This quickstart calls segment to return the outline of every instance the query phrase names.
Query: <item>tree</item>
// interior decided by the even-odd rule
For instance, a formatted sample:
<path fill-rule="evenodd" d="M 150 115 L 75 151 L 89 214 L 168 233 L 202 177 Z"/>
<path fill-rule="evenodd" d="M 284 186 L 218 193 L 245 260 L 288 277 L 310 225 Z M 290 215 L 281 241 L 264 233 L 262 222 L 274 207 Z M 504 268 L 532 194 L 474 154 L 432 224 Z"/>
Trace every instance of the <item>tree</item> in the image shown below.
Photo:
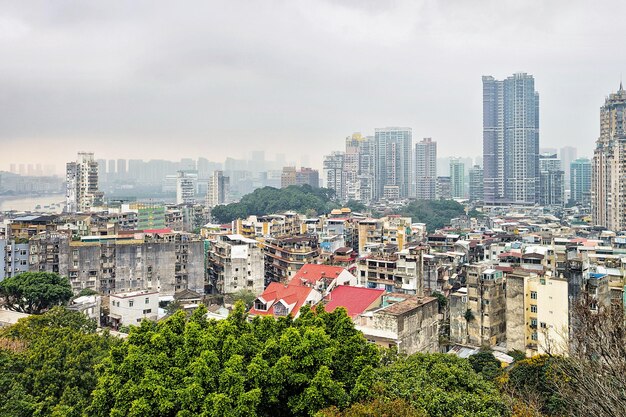
<path fill-rule="evenodd" d="M 98 292 L 92 289 L 88 288 L 85 288 L 81 290 L 78 295 L 79 297 L 83 296 L 87 296 L 98 295 Z"/>
<path fill-rule="evenodd" d="M 491 351 L 487 350 L 482 350 L 477 353 L 469 357 L 470 364 L 476 373 L 483 375 L 484 379 L 493 380 L 497 377 L 501 370 L 501 366 L 500 361 L 497 360 Z"/>
<path fill-rule="evenodd" d="M 4 305 L 7 309 L 32 314 L 40 314 L 54 306 L 63 305 L 67 303 L 73 295 L 69 281 L 67 278 L 55 273 L 43 272 L 24 272 L 14 277 L 8 278 L 0 282 L 0 296 L 4 301 Z"/>
<path fill-rule="evenodd" d="M 373 392 L 379 389 L 381 393 L 377 394 L 377 398 L 402 399 L 409 402 L 417 410 L 431 417 L 464 416 L 480 417 L 507 416 L 509 412 L 506 403 L 497 390 L 494 384 L 484 379 L 474 372 L 468 361 L 449 354 L 416 354 L 405 358 L 401 358 L 391 365 L 381 368 L 377 374 Z"/>
<path fill-rule="evenodd" d="M 555 363 L 552 372 L 558 376 L 553 380 L 557 390 L 569 408 L 570 415 L 601 416 L 626 416 L 626 396 L 624 390 L 626 386 L 626 326 L 624 320 L 624 311 L 621 305 L 601 305 L 592 297 L 585 295 L 573 307 L 572 329 L 569 356 Z"/>
<path fill-rule="evenodd" d="M 329 406 L 346 407 L 351 401 L 351 394 L 357 384 L 365 391 L 369 390 L 368 379 L 363 374 L 378 366 L 380 360 L 378 349 L 367 342 L 342 308 L 329 313 L 320 308 L 314 311 L 304 306 L 298 319 L 265 317 L 248 321 L 243 303 L 238 302 L 226 321 L 205 320 L 206 309 L 200 306 L 188 320 L 181 311 L 158 323 L 143 321 L 140 326 L 132 328 L 127 339 L 104 360 L 99 372 L 99 383 L 93 393 L 93 401 L 86 414 L 97 416 L 121 415 L 182 416 L 203 415 L 214 416 L 307 416 Z"/>
<path fill-rule="evenodd" d="M 72 417 L 81 416 L 84 409 L 89 403 L 91 392 L 95 388 L 97 379 L 95 371 L 95 367 L 118 341 L 107 335 L 97 335 L 95 323 L 82 313 L 69 311 L 61 307 L 55 307 L 48 312 L 20 320 L 18 324 L 0 331 L 0 339 L 9 340 L 21 344 L 21 348 L 12 350 L 0 348 L 0 393 L 0 416 L 62 415 Z"/>
<path fill-rule="evenodd" d="M 233 298 L 234 302 L 241 301 L 243 302 L 246 308 L 246 309 L 250 309 L 253 305 L 255 298 L 256 300 L 256 295 L 251 291 L 247 289 L 242 289 L 233 295 Z"/>

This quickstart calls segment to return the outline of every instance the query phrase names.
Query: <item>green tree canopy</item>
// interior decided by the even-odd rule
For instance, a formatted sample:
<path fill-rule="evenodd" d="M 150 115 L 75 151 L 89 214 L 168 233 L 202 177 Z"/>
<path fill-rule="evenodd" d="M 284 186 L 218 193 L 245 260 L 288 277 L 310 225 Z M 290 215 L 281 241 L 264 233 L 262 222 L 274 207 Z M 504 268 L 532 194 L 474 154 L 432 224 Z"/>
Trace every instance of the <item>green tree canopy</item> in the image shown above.
<path fill-rule="evenodd" d="M 71 298 L 73 294 L 68 279 L 55 273 L 43 272 L 24 272 L 14 277 L 8 278 L 0 282 L 0 296 L 4 301 L 4 305 L 7 309 L 32 314 L 39 314 L 55 306 L 66 304 Z"/>
<path fill-rule="evenodd" d="M 413 222 L 425 223 L 428 231 L 433 231 L 450 224 L 450 220 L 465 214 L 465 207 L 461 204 L 453 200 L 420 200 L 413 201 L 397 210 L 396 213 L 405 216 L 411 217 Z"/>
<path fill-rule="evenodd" d="M 509 412 L 508 407 L 493 384 L 475 373 L 468 361 L 449 354 L 416 354 L 405 358 L 401 358 L 392 364 L 379 370 L 375 380 L 375 386 L 381 391 L 384 398 L 399 398 L 407 401 L 417 410 L 431 417 L 446 417 L 450 416 L 463 417 L 484 417 L 507 416 Z"/>
<path fill-rule="evenodd" d="M 271 317 L 247 320 L 243 305 L 240 301 L 226 321 L 208 321 L 204 318 L 205 308 L 198 308 L 188 321 L 180 311 L 159 324 L 143 320 L 140 326 L 131 328 L 129 336 L 121 346 L 115 348 L 103 363 L 98 384 L 88 414 L 98 416 L 306 416 L 333 405 L 344 407 L 350 403 L 355 386 L 367 384 L 362 376 L 379 363 L 378 349 L 366 341 L 342 308 L 329 314 L 321 309 L 314 312 L 305 307 L 296 321 L 288 317 L 277 320 Z"/>
<path fill-rule="evenodd" d="M 229 222 L 239 218 L 245 218 L 251 215 L 263 215 L 283 212 L 290 210 L 302 213 L 310 212 L 325 213 L 339 206 L 332 199 L 335 191 L 324 188 L 314 188 L 309 185 L 297 186 L 293 185 L 282 189 L 270 187 L 264 187 L 242 197 L 239 202 L 213 208 L 211 214 L 218 222 L 223 223 Z"/>
<path fill-rule="evenodd" d="M 96 384 L 95 366 L 107 355 L 111 346 L 118 342 L 107 335 L 96 335 L 96 324 L 81 313 L 69 311 L 62 307 L 55 307 L 43 315 L 31 316 L 21 320 L 15 325 L 0 331 L 0 340 L 15 342 L 12 349 L 3 349 L 0 343 L 0 393 L 0 416 L 61 416 L 76 417 L 81 416 L 85 408 L 90 402 L 90 395 Z"/>

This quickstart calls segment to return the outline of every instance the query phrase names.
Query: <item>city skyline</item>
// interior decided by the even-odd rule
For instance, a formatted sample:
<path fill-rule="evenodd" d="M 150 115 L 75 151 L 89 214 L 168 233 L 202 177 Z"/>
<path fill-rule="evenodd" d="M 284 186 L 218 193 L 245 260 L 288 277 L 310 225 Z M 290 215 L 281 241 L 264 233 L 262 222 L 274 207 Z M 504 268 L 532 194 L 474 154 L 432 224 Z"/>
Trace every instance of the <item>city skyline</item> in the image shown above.
<path fill-rule="evenodd" d="M 626 57 L 600 46 L 608 39 L 619 37 L 619 19 L 626 6 L 618 1 L 610 7 L 596 8 L 584 3 L 524 4 L 513 7 L 507 2 L 494 3 L 487 9 L 473 2 L 437 4 L 401 1 L 392 3 L 290 2 L 275 10 L 236 2 L 217 8 L 197 2 L 193 15 L 183 8 L 173 10 L 158 2 L 151 6 L 66 3 L 73 5 L 71 14 L 62 12 L 66 6 L 57 4 L 34 6 L 24 3 L 5 6 L 0 34 L 0 52 L 4 56 L 0 86 L 4 94 L 0 116 L 0 143 L 3 153 L 0 169 L 8 170 L 10 163 L 54 162 L 57 172 L 77 151 L 88 150 L 105 159 L 122 158 L 166 159 L 200 156 L 219 161 L 228 156 L 241 157 L 239 149 L 253 147 L 270 153 L 277 148 L 291 161 L 300 161 L 303 153 L 314 168 L 321 169 L 323 154 L 340 148 L 345 136 L 356 130 L 370 136 L 378 126 L 410 126 L 416 138 L 431 137 L 438 142 L 440 156 L 471 155 L 481 145 L 480 75 L 491 74 L 498 78 L 523 70 L 534 75 L 542 98 L 542 146 L 576 146 L 581 156 L 590 156 L 599 133 L 595 116 L 607 91 L 613 91 L 626 64 Z M 454 123 L 450 123 L 449 104 L 455 102 Z M 28 147 L 33 160 L 23 160 L 23 147 Z M 530 24 L 531 30 L 518 34 Z"/>

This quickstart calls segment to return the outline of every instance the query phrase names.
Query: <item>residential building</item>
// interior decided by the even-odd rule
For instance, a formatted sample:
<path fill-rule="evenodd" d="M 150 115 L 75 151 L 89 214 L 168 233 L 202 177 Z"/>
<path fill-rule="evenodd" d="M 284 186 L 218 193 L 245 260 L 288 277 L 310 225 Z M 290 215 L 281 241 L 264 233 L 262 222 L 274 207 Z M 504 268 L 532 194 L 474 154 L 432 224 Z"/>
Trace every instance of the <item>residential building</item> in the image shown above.
<path fill-rule="evenodd" d="M 180 205 L 183 204 L 195 204 L 195 199 L 197 179 L 197 174 L 189 171 L 178 171 L 176 179 L 176 204 Z"/>
<path fill-rule="evenodd" d="M 439 334 L 438 303 L 435 297 L 420 297 L 415 295 L 397 294 L 383 294 L 381 307 L 365 312 L 354 318 L 355 328 L 363 332 L 365 338 L 370 342 L 386 348 L 395 347 L 399 353 L 410 355 L 418 352 L 427 353 L 435 353 L 439 351 Z"/>
<path fill-rule="evenodd" d="M 329 155 L 325 155 L 323 165 L 325 180 L 325 187 L 335 191 L 335 196 L 341 201 L 346 201 L 347 191 L 345 185 L 344 167 L 345 153 L 338 151 L 334 151 Z"/>
<path fill-rule="evenodd" d="M 512 350 L 516 349 L 524 352 L 529 356 L 540 354 L 558 355 L 567 353 L 567 347 L 569 340 L 569 310 L 568 283 L 566 279 L 537 274 L 532 272 L 517 270 L 506 275 L 506 337 L 507 349 Z"/>
<path fill-rule="evenodd" d="M 484 181 L 483 174 L 484 176 L 483 168 L 478 165 L 474 165 L 469 171 L 469 197 L 470 201 L 484 201 Z"/>
<path fill-rule="evenodd" d="M 79 152 L 76 162 L 68 162 L 66 165 L 66 202 L 65 211 L 69 213 L 82 212 L 86 212 L 90 211 L 92 207 L 101 203 L 103 195 L 98 188 L 98 162 L 94 160 L 94 154 L 87 152 Z"/>
<path fill-rule="evenodd" d="M 301 307 L 306 305 L 313 306 L 322 300 L 322 294 L 312 287 L 296 285 L 287 285 L 277 282 L 271 282 L 262 294 L 258 296 L 249 312 L 249 316 L 262 316 L 285 317 L 290 315 L 294 318 L 298 317 Z"/>
<path fill-rule="evenodd" d="M 212 208 L 216 206 L 226 204 L 227 200 L 229 184 L 229 177 L 225 177 L 222 172 L 224 171 L 216 170 L 211 177 L 208 184 L 206 200 L 206 204 L 208 208 Z"/>
<path fill-rule="evenodd" d="M 539 203 L 544 206 L 549 206 L 562 207 L 565 202 L 565 173 L 561 168 L 561 160 L 557 158 L 557 154 L 539 154 L 540 180 L 540 198 Z"/>
<path fill-rule="evenodd" d="M 412 246 L 401 250 L 396 249 L 388 252 L 382 251 L 373 252 L 361 256 L 358 261 L 356 274 L 360 285 L 369 288 L 383 289 L 384 291 L 419 295 L 423 295 L 425 257 L 430 249 L 425 246 Z"/>
<path fill-rule="evenodd" d="M 575 204 L 580 204 L 585 205 L 590 204 L 590 200 L 592 169 L 592 165 L 590 160 L 586 158 L 580 158 L 571 162 L 570 167 L 570 203 Z"/>
<path fill-rule="evenodd" d="M 109 297 L 109 317 L 111 325 L 117 329 L 122 326 L 137 325 L 144 319 L 157 321 L 158 313 L 158 301 L 159 293 L 152 291 L 137 291 L 125 293 L 113 294 Z"/>
<path fill-rule="evenodd" d="M 0 257 L 2 257 L 0 264 L 3 268 L 0 272 L 0 281 L 6 278 L 10 278 L 20 274 L 21 273 L 29 271 L 29 252 L 30 248 L 28 243 L 17 243 L 17 241 L 13 240 L 0 239 Z"/>
<path fill-rule="evenodd" d="M 600 135 L 596 143 L 596 147 L 594 151 L 592 177 L 592 215 L 594 225 L 602 226 L 614 231 L 621 231 L 626 230 L 626 183 L 625 179 L 626 167 L 626 92 L 620 82 L 619 90 L 615 93 L 609 95 L 600 111 Z"/>
<path fill-rule="evenodd" d="M 264 290 L 264 256 L 258 241 L 234 234 L 218 236 L 216 242 L 209 242 L 206 255 L 206 260 L 208 281 L 211 292 L 222 294 L 233 294 L 241 290 L 248 290 L 258 295 Z"/>
<path fill-rule="evenodd" d="M 465 344 L 476 346 L 494 346 L 506 340 L 506 310 L 505 283 L 502 271 L 493 269 L 491 264 L 484 262 L 468 265 L 466 272 L 466 281 L 467 287 L 463 287 L 450 295 L 450 339 L 452 343 Z"/>
<path fill-rule="evenodd" d="M 132 205 L 133 209 L 137 210 L 137 230 L 163 229 L 166 228 L 166 210 L 165 206 L 161 204 L 145 203 L 137 203 Z"/>
<path fill-rule="evenodd" d="M 320 249 L 317 235 L 297 235 L 285 237 L 272 237 L 264 239 L 261 244 L 265 259 L 265 283 L 276 282 L 288 282 L 306 263 L 315 263 L 319 257 L 320 253 Z"/>
<path fill-rule="evenodd" d="M 283 167 L 281 178 L 281 188 L 285 188 L 292 185 L 296 185 L 301 186 L 305 184 L 315 188 L 319 188 L 319 172 L 313 168 L 302 167 L 298 170 L 293 166 L 291 167 Z"/>
<path fill-rule="evenodd" d="M 451 197 L 455 199 L 460 199 L 465 198 L 465 166 L 460 158 L 450 158 L 450 173 L 451 193 Z"/>
<path fill-rule="evenodd" d="M 423 140 L 415 144 L 415 159 L 416 167 L 415 171 L 416 181 L 416 198 L 419 200 L 432 200 L 436 199 L 437 160 L 437 143 L 430 138 L 424 138 Z"/>
<path fill-rule="evenodd" d="M 538 156 L 539 152 L 539 96 L 535 90 L 533 76 L 525 73 L 518 73 L 503 80 L 496 80 L 490 76 L 483 76 L 483 156 L 484 178 L 484 200 L 487 205 L 503 205 L 508 204 L 533 205 L 539 201 L 540 185 Z"/>
<path fill-rule="evenodd" d="M 436 184 L 436 195 L 437 199 L 452 199 L 452 188 L 451 177 L 447 176 L 438 176 Z"/>
<path fill-rule="evenodd" d="M 375 129 L 375 179 L 376 185 L 374 195 L 375 199 L 385 198 L 385 194 L 403 199 L 409 197 L 409 193 L 411 186 L 411 154 L 412 132 L 410 128 L 396 127 L 389 127 Z"/>
<path fill-rule="evenodd" d="M 293 277 L 289 282 L 289 285 L 299 285 L 312 287 L 324 295 L 328 294 L 339 286 L 355 286 L 357 283 L 357 278 L 346 269 L 342 267 L 336 266 L 313 264 L 305 264 Z"/>

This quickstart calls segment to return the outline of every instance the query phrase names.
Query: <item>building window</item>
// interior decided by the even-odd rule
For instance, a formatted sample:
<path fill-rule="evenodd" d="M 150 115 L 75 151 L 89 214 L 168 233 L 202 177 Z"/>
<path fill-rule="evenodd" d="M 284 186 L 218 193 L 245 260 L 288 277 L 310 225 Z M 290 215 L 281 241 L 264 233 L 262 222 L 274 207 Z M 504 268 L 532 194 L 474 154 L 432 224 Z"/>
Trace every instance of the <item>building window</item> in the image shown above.
<path fill-rule="evenodd" d="M 534 333 L 532 333 L 531 338 L 531 339 L 535 341 L 538 340 L 538 336 L 536 332 Z"/>
<path fill-rule="evenodd" d="M 144 311 L 143 309 L 143 314 L 149 314 L 151 313 L 151 309 L 145 309 Z"/>
<path fill-rule="evenodd" d="M 145 299 L 145 304 L 149 304 L 149 299 L 147 296 Z"/>
<path fill-rule="evenodd" d="M 541 322 L 540 325 L 541 328 L 544 329 L 547 327 L 545 322 Z"/>
<path fill-rule="evenodd" d="M 532 304 L 531 307 L 531 312 L 533 313 L 537 313 L 537 305 Z"/>
<path fill-rule="evenodd" d="M 537 326 L 537 319 L 533 319 L 535 318 L 531 319 L 531 323 L 530 321 L 531 324 L 530 324 L 532 328 L 536 328 Z"/>
<path fill-rule="evenodd" d="M 129 300 L 129 307 L 133 307 L 134 303 L 134 300 Z"/>
<path fill-rule="evenodd" d="M 531 297 L 531 299 L 536 300 L 537 298 L 537 292 L 535 291 L 531 291 L 530 295 Z"/>

